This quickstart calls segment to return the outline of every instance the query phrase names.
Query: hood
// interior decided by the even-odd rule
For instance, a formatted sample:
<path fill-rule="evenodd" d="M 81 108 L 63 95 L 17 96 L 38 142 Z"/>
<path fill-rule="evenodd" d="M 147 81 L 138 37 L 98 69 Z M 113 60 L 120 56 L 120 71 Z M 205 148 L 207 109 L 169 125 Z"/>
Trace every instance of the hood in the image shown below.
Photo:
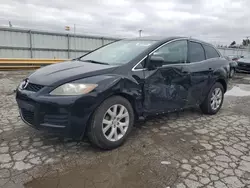
<path fill-rule="evenodd" d="M 241 58 L 237 60 L 237 62 L 248 63 L 250 64 L 250 58 Z"/>
<path fill-rule="evenodd" d="M 78 61 L 66 61 L 68 62 L 57 63 L 52 65 L 46 66 L 37 70 L 28 77 L 31 83 L 33 83 L 46 86 L 51 86 L 61 84 L 68 82 L 86 77 L 92 76 L 109 73 L 113 71 L 117 66 L 107 65 L 98 64 L 86 62 Z"/>

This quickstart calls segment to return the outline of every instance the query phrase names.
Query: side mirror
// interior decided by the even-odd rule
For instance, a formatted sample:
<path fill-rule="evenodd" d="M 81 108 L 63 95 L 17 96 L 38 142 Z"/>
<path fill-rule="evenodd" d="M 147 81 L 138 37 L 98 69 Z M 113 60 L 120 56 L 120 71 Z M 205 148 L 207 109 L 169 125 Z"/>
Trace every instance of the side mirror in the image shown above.
<path fill-rule="evenodd" d="M 152 55 L 149 60 L 149 64 L 148 68 L 149 70 L 153 70 L 159 67 L 162 67 L 164 63 L 164 59 L 162 57 L 154 55 Z"/>

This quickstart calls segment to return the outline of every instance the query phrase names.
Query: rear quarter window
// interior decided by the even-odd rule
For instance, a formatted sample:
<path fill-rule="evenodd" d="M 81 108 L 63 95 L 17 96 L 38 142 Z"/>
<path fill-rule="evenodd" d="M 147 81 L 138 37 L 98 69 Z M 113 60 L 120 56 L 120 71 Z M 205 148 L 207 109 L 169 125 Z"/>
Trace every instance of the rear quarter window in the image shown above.
<path fill-rule="evenodd" d="M 219 53 L 217 51 L 214 47 L 206 45 L 203 45 L 204 49 L 205 49 L 206 57 L 207 59 L 216 58 L 220 57 Z"/>

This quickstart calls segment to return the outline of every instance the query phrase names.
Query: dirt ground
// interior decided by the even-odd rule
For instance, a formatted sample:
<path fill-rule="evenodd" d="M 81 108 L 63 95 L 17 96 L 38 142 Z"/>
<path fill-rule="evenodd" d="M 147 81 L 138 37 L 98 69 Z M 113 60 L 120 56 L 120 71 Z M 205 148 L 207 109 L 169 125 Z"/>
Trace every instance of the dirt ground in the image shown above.
<path fill-rule="evenodd" d="M 29 72 L 0 72 L 0 187 L 9 188 L 19 187 L 34 188 L 80 188 L 107 188 L 120 187 L 137 188 L 141 187 L 152 188 L 163 188 L 174 187 L 179 188 L 214 187 L 219 188 L 228 187 L 232 188 L 245 187 L 250 187 L 250 75 L 244 74 L 238 74 L 230 82 L 222 109 L 217 115 L 211 116 L 204 115 L 197 109 L 192 109 L 177 113 L 149 118 L 145 122 L 137 123 L 129 138 L 125 144 L 119 148 L 111 151 L 105 151 L 93 148 L 88 142 L 77 142 L 40 132 L 24 124 L 20 119 L 13 91 L 19 83 Z"/>

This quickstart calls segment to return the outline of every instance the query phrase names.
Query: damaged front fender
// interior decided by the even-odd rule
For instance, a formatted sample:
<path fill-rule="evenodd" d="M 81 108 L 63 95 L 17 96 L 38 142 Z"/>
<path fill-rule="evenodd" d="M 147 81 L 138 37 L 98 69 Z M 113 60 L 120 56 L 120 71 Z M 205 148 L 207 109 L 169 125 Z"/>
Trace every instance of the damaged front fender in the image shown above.
<path fill-rule="evenodd" d="M 80 80 L 77 80 L 78 83 L 87 83 L 96 84 L 99 86 L 90 94 L 96 96 L 98 100 L 97 102 L 97 106 L 98 106 L 106 99 L 114 95 L 120 95 L 126 98 L 131 102 L 134 109 L 137 115 L 139 115 L 143 113 L 142 101 L 143 101 L 142 85 L 133 77 L 125 77 L 121 75 L 111 74 L 109 75 L 100 75 L 92 77 L 85 78 Z"/>

